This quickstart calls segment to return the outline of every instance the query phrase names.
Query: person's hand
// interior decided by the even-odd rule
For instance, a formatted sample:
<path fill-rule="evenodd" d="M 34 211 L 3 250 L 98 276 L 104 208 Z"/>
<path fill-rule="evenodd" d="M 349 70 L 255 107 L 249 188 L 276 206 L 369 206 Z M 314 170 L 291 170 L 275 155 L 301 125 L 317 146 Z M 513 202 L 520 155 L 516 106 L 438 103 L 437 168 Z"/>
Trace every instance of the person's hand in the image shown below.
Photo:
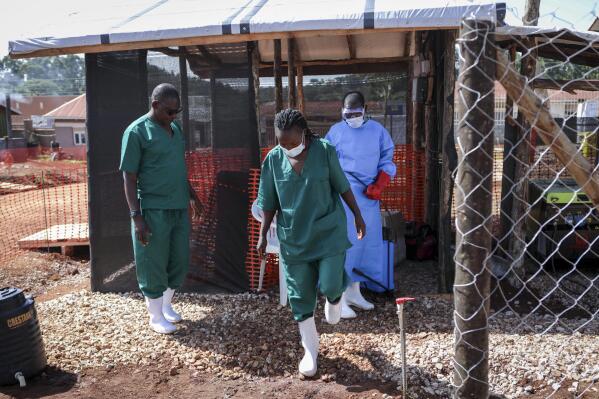
<path fill-rule="evenodd" d="M 193 220 L 199 220 L 204 211 L 204 209 L 203 205 L 200 200 L 196 197 L 192 197 L 190 200 L 191 211 L 191 215 Z"/>
<path fill-rule="evenodd" d="M 367 197 L 368 198 L 372 200 L 376 200 L 380 201 L 382 197 L 382 193 L 383 189 L 378 185 L 374 184 L 372 184 L 367 187 L 365 193 Z"/>
<path fill-rule="evenodd" d="M 361 215 L 357 215 L 356 217 L 355 215 L 355 224 L 357 235 L 358 240 L 362 240 L 365 237 L 366 233 L 366 225 Z"/>
<path fill-rule="evenodd" d="M 267 241 L 266 237 L 261 235 L 259 239 L 258 243 L 256 247 L 256 251 L 257 251 L 259 256 L 261 259 L 265 257 L 266 255 L 266 251 Z"/>
<path fill-rule="evenodd" d="M 144 246 L 145 246 L 149 243 L 152 233 L 143 216 L 139 215 L 134 218 L 135 234 L 138 241 Z"/>

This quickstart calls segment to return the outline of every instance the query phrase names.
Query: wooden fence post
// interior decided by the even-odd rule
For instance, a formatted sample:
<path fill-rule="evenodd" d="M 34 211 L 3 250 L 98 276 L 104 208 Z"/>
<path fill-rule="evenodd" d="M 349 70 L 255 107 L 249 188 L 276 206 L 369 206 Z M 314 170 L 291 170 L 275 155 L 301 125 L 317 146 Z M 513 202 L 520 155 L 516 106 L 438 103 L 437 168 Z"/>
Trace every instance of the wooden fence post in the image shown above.
<path fill-rule="evenodd" d="M 455 341 L 454 372 L 455 398 L 489 398 L 488 376 L 488 349 L 489 341 L 487 320 L 489 309 L 490 274 L 486 265 L 490 255 L 491 241 L 489 226 L 492 204 L 492 184 L 494 132 L 494 104 L 495 50 L 492 32 L 495 26 L 489 21 L 466 19 L 462 22 L 460 41 L 461 64 L 458 83 L 457 106 L 461 116 L 457 134 L 459 159 L 456 180 L 456 200 L 457 204 L 454 303 Z"/>

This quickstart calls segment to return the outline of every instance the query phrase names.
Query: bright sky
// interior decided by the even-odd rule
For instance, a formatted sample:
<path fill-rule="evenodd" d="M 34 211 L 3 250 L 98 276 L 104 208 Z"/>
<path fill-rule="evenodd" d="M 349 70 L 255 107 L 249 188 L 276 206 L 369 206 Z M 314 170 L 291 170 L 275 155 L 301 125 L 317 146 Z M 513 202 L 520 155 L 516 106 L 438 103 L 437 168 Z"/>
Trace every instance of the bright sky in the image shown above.
<path fill-rule="evenodd" d="M 47 34 L 52 35 L 51 31 L 42 33 L 39 28 L 46 25 L 56 17 L 70 12 L 70 4 L 76 3 L 79 10 L 81 6 L 81 0 L 67 0 L 33 1 L 24 0 L 12 2 L 8 12 L 4 11 L 0 15 L 0 58 L 8 53 L 8 43 L 9 39 L 38 37 Z M 551 27 L 567 27 L 582 30 L 587 30 L 599 13 L 599 0 L 541 0 L 541 16 L 539 25 Z M 525 0 L 507 0 L 507 22 L 512 25 L 520 25 L 522 16 Z M 89 1 L 89 10 L 85 10 L 87 14 L 98 16 L 97 20 L 100 25 L 102 9 L 111 9 L 110 0 Z M 120 1 L 116 7 L 125 13 L 130 9 L 139 10 L 141 4 L 149 4 L 154 3 L 147 0 L 127 0 L 127 2 Z M 132 11 L 129 15 L 136 13 Z"/>

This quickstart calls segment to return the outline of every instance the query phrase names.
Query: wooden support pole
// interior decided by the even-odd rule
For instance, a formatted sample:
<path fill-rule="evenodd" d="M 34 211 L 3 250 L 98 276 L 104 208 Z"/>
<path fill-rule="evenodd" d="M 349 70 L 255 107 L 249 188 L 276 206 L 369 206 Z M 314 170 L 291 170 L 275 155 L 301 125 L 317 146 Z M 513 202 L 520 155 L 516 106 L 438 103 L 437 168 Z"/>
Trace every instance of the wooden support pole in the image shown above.
<path fill-rule="evenodd" d="M 539 138 L 553 151 L 557 158 L 566 168 L 568 172 L 591 200 L 596 209 L 599 210 L 599 171 L 582 155 L 556 122 L 551 115 L 549 110 L 543 102 L 527 84 L 526 78 L 515 71 L 509 63 L 507 55 L 500 51 L 497 55 L 497 78 L 505 88 L 508 95 L 516 102 L 520 111 L 529 123 L 534 122 Z"/>
<path fill-rule="evenodd" d="M 510 233 L 507 242 L 509 242 L 509 253 L 508 258 L 512 263 L 512 268 L 517 272 L 523 272 L 524 259 L 526 248 L 526 215 L 529 204 L 529 188 L 527 175 L 531 164 L 530 156 L 531 146 L 531 133 L 533 125 L 527 123 L 523 115 L 519 111 L 516 126 L 516 134 L 512 151 L 514 159 L 513 176 L 506 175 L 506 179 L 512 183 L 511 191 L 512 196 L 508 198 L 506 208 L 511 204 L 510 217 Z M 521 57 L 521 73 L 531 80 L 536 75 L 537 59 L 537 45 L 534 38 L 524 38 L 521 42 L 528 51 Z M 523 21 L 524 25 L 536 25 L 539 15 L 540 0 L 526 0 Z"/>
<path fill-rule="evenodd" d="M 305 110 L 304 88 L 303 85 L 303 67 L 298 65 L 297 70 L 297 88 L 298 104 L 299 110 L 306 118 L 307 116 Z"/>
<path fill-rule="evenodd" d="M 407 126 L 409 126 L 407 134 L 410 138 L 411 147 L 414 161 L 412 167 L 412 181 L 410 206 L 415 218 L 416 209 L 420 206 L 417 195 L 420 185 L 420 177 L 418 176 L 417 159 L 418 154 L 422 151 L 422 124 L 421 120 L 423 107 L 423 101 L 421 87 L 419 80 L 421 72 L 420 65 L 417 61 L 422 59 L 421 49 L 422 45 L 422 32 L 415 32 L 413 38 L 414 58 L 411 60 L 408 72 L 408 80 L 410 97 L 408 104 L 408 119 Z"/>
<path fill-rule="evenodd" d="M 437 78 L 435 65 L 437 61 L 436 53 L 440 38 L 440 31 L 438 32 L 431 32 L 425 49 L 426 59 L 429 64 L 429 71 L 426 76 L 427 84 L 427 92 L 424 104 L 424 112 L 425 160 L 426 170 L 424 190 L 425 211 L 424 218 L 425 223 L 431 226 L 434 231 L 437 231 L 439 199 L 439 184 L 438 186 L 439 173 L 437 153 L 438 147 L 438 131 L 436 127 L 436 105 L 434 99 L 436 94 L 435 85 Z"/>
<path fill-rule="evenodd" d="M 295 79 L 296 71 L 295 61 L 296 57 L 295 50 L 295 39 L 291 38 L 287 40 L 288 68 L 288 108 L 296 108 L 297 106 L 296 83 Z"/>
<path fill-rule="evenodd" d="M 451 248 L 453 241 L 452 225 L 453 179 L 453 172 L 457 165 L 457 156 L 454 137 L 454 101 L 455 79 L 455 51 L 456 31 L 445 31 L 443 41 L 443 77 L 442 84 L 443 92 L 438 95 L 442 97 L 442 117 L 440 131 L 441 137 L 439 141 L 441 157 L 441 175 L 439 181 L 440 200 L 438 229 L 439 241 L 438 249 L 439 257 L 439 292 L 450 293 L 454 279 L 454 269 L 453 252 Z"/>
<path fill-rule="evenodd" d="M 215 147 L 216 129 L 215 130 L 216 110 L 216 81 L 213 71 L 210 75 L 210 91 L 211 107 L 210 111 L 211 119 L 211 126 L 210 145 L 213 149 Z"/>
<path fill-rule="evenodd" d="M 189 102 L 187 71 L 187 61 L 185 55 L 185 48 L 181 47 L 179 50 L 180 53 L 179 58 L 179 68 L 181 92 L 180 94 L 181 98 L 183 132 L 185 137 L 186 152 L 193 148 L 192 145 L 190 125 Z"/>
<path fill-rule="evenodd" d="M 248 77 L 249 83 L 249 105 L 249 123 L 250 127 L 253 126 L 250 130 L 249 144 L 251 152 L 251 168 L 259 168 L 261 164 L 260 143 L 259 95 L 259 73 L 260 57 L 259 53 L 258 42 L 251 41 L 247 43 L 248 56 L 248 60 L 250 67 L 250 72 Z"/>
<path fill-rule="evenodd" d="M 509 233 L 513 225 L 511 221 L 513 198 L 512 190 L 515 171 L 516 158 L 513 153 L 514 145 L 517 141 L 518 133 L 516 122 L 513 118 L 513 101 L 510 96 L 506 96 L 506 102 L 504 122 L 504 138 L 502 180 L 500 208 L 500 217 L 499 248 L 502 252 L 501 254 L 504 258 L 509 259 L 510 242 L 509 237 Z M 515 61 L 516 55 L 515 47 L 512 47 L 509 53 L 511 62 Z"/>
<path fill-rule="evenodd" d="M 9 139 L 12 138 L 12 121 L 11 116 L 12 112 L 11 107 L 11 97 L 9 93 L 5 94 L 5 112 L 6 110 L 5 119 L 7 131 L 7 136 Z"/>
<path fill-rule="evenodd" d="M 281 39 L 274 39 L 274 58 L 273 71 L 275 86 L 275 108 L 276 112 L 282 111 L 283 107 L 282 87 L 281 68 Z"/>
<path fill-rule="evenodd" d="M 454 299 L 455 344 L 454 369 L 455 398 L 489 398 L 488 371 L 489 330 L 487 322 L 490 300 L 490 274 L 487 264 L 491 246 L 491 237 L 488 227 L 492 204 L 491 188 L 493 165 L 492 159 L 494 128 L 494 81 L 495 71 L 493 34 L 494 24 L 489 21 L 466 19 L 462 22 L 460 44 L 461 65 L 459 77 L 458 112 L 462 115 L 458 129 L 459 161 L 456 178 L 457 194 L 456 241 Z"/>

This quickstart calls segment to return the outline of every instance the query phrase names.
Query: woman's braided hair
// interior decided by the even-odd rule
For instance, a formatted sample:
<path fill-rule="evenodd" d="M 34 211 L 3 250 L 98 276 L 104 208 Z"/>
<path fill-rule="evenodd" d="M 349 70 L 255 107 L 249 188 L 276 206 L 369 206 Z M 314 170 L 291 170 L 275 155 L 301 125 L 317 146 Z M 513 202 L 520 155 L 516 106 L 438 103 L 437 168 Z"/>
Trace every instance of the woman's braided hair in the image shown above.
<path fill-rule="evenodd" d="M 288 108 L 283 110 L 279 112 L 275 115 L 274 123 L 275 127 L 281 131 L 289 130 L 294 126 L 298 126 L 301 130 L 306 132 L 306 136 L 313 138 L 319 137 L 311 131 L 305 118 L 301 112 L 295 109 Z"/>

